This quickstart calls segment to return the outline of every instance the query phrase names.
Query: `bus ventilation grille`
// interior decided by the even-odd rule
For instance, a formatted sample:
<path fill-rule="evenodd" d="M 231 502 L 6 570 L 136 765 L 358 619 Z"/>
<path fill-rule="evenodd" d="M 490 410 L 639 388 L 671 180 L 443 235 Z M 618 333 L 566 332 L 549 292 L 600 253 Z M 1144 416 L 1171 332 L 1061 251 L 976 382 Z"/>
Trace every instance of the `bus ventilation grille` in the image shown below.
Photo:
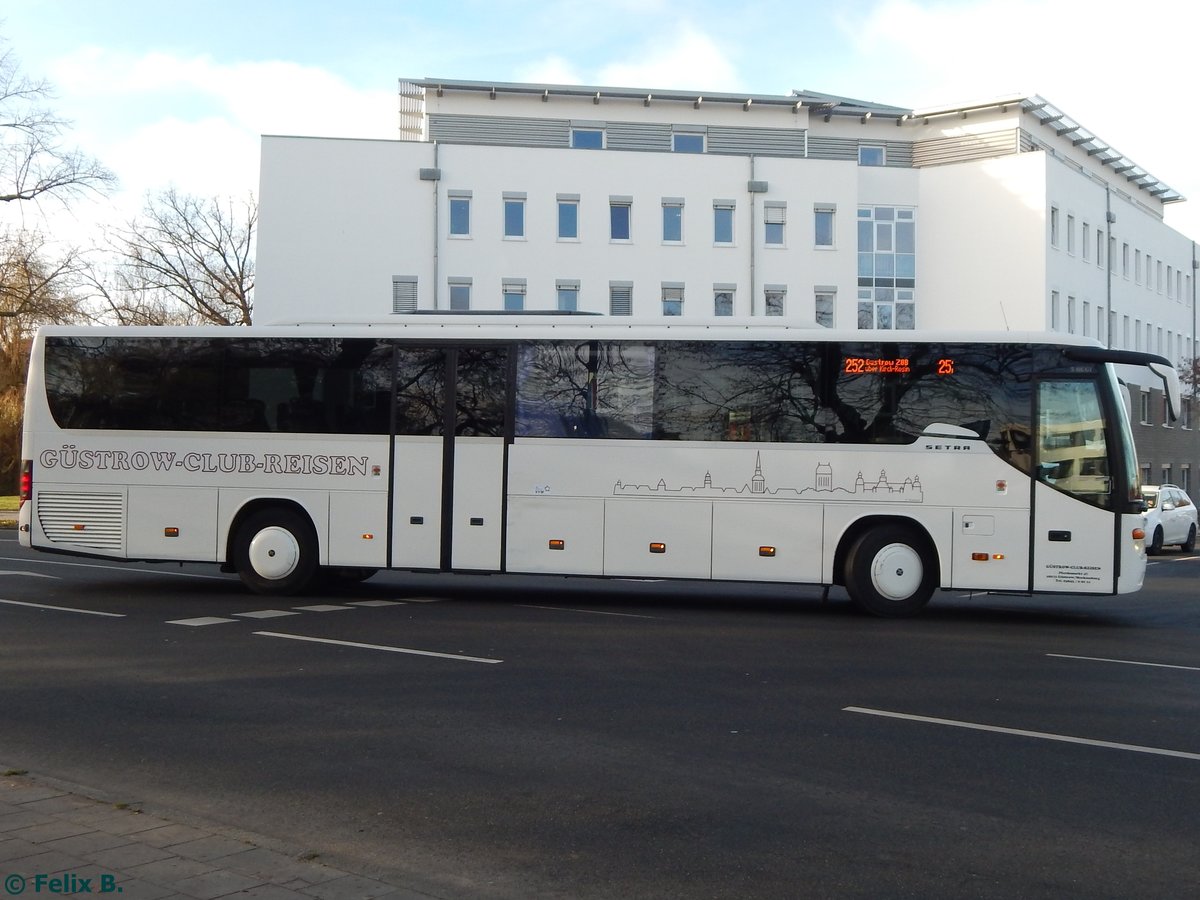
<path fill-rule="evenodd" d="M 124 545 L 124 495 L 120 493 L 82 493 L 45 491 L 39 493 L 37 499 L 37 514 L 42 531 L 51 542 L 98 549 L 121 551 Z"/>

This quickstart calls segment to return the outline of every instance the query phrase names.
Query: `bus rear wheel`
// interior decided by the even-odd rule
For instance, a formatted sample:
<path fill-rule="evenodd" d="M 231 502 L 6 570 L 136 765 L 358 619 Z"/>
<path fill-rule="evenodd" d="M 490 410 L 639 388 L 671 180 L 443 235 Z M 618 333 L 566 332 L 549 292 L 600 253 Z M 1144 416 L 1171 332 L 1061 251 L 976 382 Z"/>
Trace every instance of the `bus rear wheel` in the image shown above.
<path fill-rule="evenodd" d="M 234 548 L 234 566 L 244 584 L 255 593 L 267 595 L 289 595 L 300 591 L 310 582 L 317 567 L 317 542 L 310 523 L 303 515 L 289 509 L 264 509 L 250 515 L 238 528 Z"/>
<path fill-rule="evenodd" d="M 927 604 L 937 583 L 937 567 L 927 543 L 911 529 L 900 525 L 886 525 L 866 531 L 854 541 L 846 557 L 845 572 L 845 586 L 852 602 L 863 611 L 882 617 L 897 618 L 915 615 Z"/>

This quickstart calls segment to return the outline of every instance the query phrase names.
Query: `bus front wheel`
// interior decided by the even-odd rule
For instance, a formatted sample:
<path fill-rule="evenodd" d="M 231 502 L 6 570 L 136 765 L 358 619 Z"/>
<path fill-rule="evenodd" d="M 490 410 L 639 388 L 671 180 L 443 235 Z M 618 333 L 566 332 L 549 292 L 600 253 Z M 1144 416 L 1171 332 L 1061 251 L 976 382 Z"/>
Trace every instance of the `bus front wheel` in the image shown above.
<path fill-rule="evenodd" d="M 855 540 L 846 557 L 845 585 L 852 602 L 862 610 L 877 616 L 895 618 L 915 615 L 927 604 L 937 583 L 937 568 L 926 542 L 910 529 L 899 525 L 884 525 L 867 531 Z"/>
<path fill-rule="evenodd" d="M 255 593 L 273 595 L 293 594 L 303 589 L 310 581 L 317 567 L 317 543 L 310 524 L 305 517 L 295 511 L 284 509 L 264 509 L 250 515 L 238 529 L 234 549 L 234 565 L 243 583 Z"/>

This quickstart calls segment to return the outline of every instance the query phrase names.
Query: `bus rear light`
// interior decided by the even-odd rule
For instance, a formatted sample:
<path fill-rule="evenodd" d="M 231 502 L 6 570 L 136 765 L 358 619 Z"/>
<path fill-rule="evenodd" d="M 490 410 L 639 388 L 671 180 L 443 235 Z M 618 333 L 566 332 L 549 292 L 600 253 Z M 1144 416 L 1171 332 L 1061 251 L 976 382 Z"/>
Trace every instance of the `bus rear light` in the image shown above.
<path fill-rule="evenodd" d="M 179 535 L 179 527 L 164 527 L 164 537 L 169 538 L 177 538 Z"/>
<path fill-rule="evenodd" d="M 561 539 L 550 539 L 548 542 L 548 550 L 565 550 L 565 541 Z"/>
<path fill-rule="evenodd" d="M 21 468 L 19 491 L 19 502 L 21 506 L 26 502 L 32 498 L 33 465 L 32 460 L 23 460 Z"/>
<path fill-rule="evenodd" d="M 666 544 L 659 542 L 652 542 L 649 546 L 649 552 L 653 554 L 666 554 Z"/>
<path fill-rule="evenodd" d="M 776 553 L 776 548 L 773 546 L 759 546 L 758 551 L 760 557 L 775 557 Z"/>
<path fill-rule="evenodd" d="M 1137 541 L 1145 539 L 1145 531 L 1141 527 L 1132 529 L 1132 536 L 1133 540 Z"/>

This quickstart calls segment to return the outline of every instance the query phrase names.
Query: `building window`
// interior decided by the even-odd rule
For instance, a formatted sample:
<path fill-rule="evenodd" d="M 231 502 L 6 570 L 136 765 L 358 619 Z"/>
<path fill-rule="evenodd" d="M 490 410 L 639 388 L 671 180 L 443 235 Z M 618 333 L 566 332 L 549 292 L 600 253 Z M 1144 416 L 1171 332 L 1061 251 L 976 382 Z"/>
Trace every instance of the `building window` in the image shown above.
<path fill-rule="evenodd" d="M 610 282 L 609 291 L 609 311 L 612 316 L 628 316 L 632 314 L 632 294 L 633 286 L 632 282 Z"/>
<path fill-rule="evenodd" d="M 522 311 L 525 307 L 526 283 L 525 279 L 507 279 L 502 282 L 503 302 L 503 308 L 507 311 Z"/>
<path fill-rule="evenodd" d="M 832 248 L 834 244 L 835 207 L 831 205 L 819 205 L 814 207 L 814 218 L 815 246 Z"/>
<path fill-rule="evenodd" d="M 1067 301 L 1067 332 L 1071 334 L 1076 334 L 1076 298 L 1072 296 L 1068 296 Z"/>
<path fill-rule="evenodd" d="M 1161 467 L 1161 477 L 1160 484 L 1168 484 L 1173 483 L 1172 474 L 1172 467 L 1169 463 Z"/>
<path fill-rule="evenodd" d="M 1148 484 L 1152 484 L 1151 477 L 1151 464 L 1147 463 L 1143 463 L 1139 465 L 1140 473 L 1140 480 L 1143 485 Z"/>
<path fill-rule="evenodd" d="M 1066 220 L 1067 226 L 1066 243 L 1067 241 L 1067 250 L 1070 255 L 1074 255 L 1076 251 L 1075 220 L 1075 216 L 1068 215 Z"/>
<path fill-rule="evenodd" d="M 418 303 L 418 278 L 414 276 L 392 276 L 392 314 L 416 312 Z"/>
<path fill-rule="evenodd" d="M 506 194 L 503 201 L 504 213 L 504 237 L 508 239 L 523 239 L 525 235 L 525 195 L 514 195 Z"/>
<path fill-rule="evenodd" d="M 683 208 L 683 199 L 665 198 L 662 201 L 662 242 L 667 243 L 678 244 L 683 242 L 682 230 L 683 226 L 682 212 Z"/>
<path fill-rule="evenodd" d="M 687 153 L 705 153 L 705 134 L 694 132 L 675 132 L 672 136 L 672 152 Z"/>
<path fill-rule="evenodd" d="M 1128 243 L 1122 243 L 1122 273 L 1123 277 L 1128 278 L 1130 277 L 1130 248 Z"/>
<path fill-rule="evenodd" d="M 1060 242 L 1060 234 L 1059 211 L 1057 207 L 1051 207 L 1050 212 L 1050 242 L 1053 247 L 1058 247 Z"/>
<path fill-rule="evenodd" d="M 884 166 L 886 162 L 885 146 L 881 145 L 860 145 L 858 149 L 858 164 L 861 166 Z"/>
<path fill-rule="evenodd" d="M 472 281 L 468 278 L 463 279 L 450 279 L 448 283 L 449 287 L 450 310 L 469 310 L 471 306 L 471 295 Z"/>
<path fill-rule="evenodd" d="M 1082 315 L 1081 319 L 1082 327 L 1082 334 L 1085 336 L 1090 336 L 1089 327 L 1090 329 L 1090 314 L 1091 316 L 1090 303 L 1087 301 L 1083 301 L 1082 306 Z"/>
<path fill-rule="evenodd" d="M 1107 319 L 1105 309 L 1099 306 L 1096 311 L 1096 336 L 1098 340 L 1104 341 L 1108 332 L 1107 325 Z"/>
<path fill-rule="evenodd" d="M 714 315 L 719 317 L 730 316 L 734 315 L 734 297 L 735 293 L 734 288 L 730 286 L 719 285 L 714 287 Z"/>
<path fill-rule="evenodd" d="M 1169 413 L 1169 401 L 1166 395 L 1164 393 L 1162 405 L 1162 422 L 1164 427 L 1173 428 L 1173 427 Z"/>
<path fill-rule="evenodd" d="M 1098 267 L 1104 267 L 1104 232 L 1097 228 L 1096 235 L 1096 263 Z"/>
<path fill-rule="evenodd" d="M 1140 394 L 1140 403 L 1139 407 L 1140 423 L 1146 425 L 1151 424 L 1151 405 L 1150 394 L 1148 390 L 1142 390 Z"/>
<path fill-rule="evenodd" d="M 1089 261 L 1091 254 L 1091 229 L 1089 223 L 1085 222 L 1082 225 L 1082 241 L 1081 243 L 1083 260 Z"/>
<path fill-rule="evenodd" d="M 663 284 L 662 289 L 662 315 L 672 317 L 683 316 L 684 288 L 681 284 Z"/>
<path fill-rule="evenodd" d="M 579 240 L 579 197 L 572 195 L 559 195 L 557 202 L 557 235 L 559 240 Z"/>
<path fill-rule="evenodd" d="M 858 209 L 858 327 L 866 329 L 915 328 L 915 210 L 888 206 L 871 206 Z"/>
<path fill-rule="evenodd" d="M 1134 256 L 1135 262 L 1134 269 L 1135 283 L 1139 285 L 1142 284 L 1142 252 L 1139 250 L 1135 250 Z"/>
<path fill-rule="evenodd" d="M 603 149 L 605 145 L 605 133 L 602 128 L 573 127 L 571 131 L 571 147 L 577 149 Z"/>
<path fill-rule="evenodd" d="M 631 241 L 631 199 L 613 198 L 610 201 L 610 241 Z"/>
<path fill-rule="evenodd" d="M 818 288 L 815 293 L 815 320 L 817 325 L 826 328 L 833 328 L 835 324 L 836 290 Z"/>
<path fill-rule="evenodd" d="M 449 233 L 451 237 L 470 237 L 471 199 L 470 194 L 450 194 L 449 199 Z"/>
<path fill-rule="evenodd" d="M 768 201 L 764 206 L 765 239 L 765 245 L 781 247 L 785 244 L 786 203 Z"/>
<path fill-rule="evenodd" d="M 1180 488 L 1185 492 L 1190 494 L 1191 489 L 1190 480 L 1190 464 L 1181 464 L 1179 483 Z"/>
<path fill-rule="evenodd" d="M 560 280 L 556 282 L 557 304 L 557 310 L 565 312 L 573 312 L 578 311 L 578 299 L 580 283 L 576 280 Z"/>
<path fill-rule="evenodd" d="M 714 244 L 723 245 L 732 245 L 734 241 L 734 213 L 735 205 L 733 201 L 720 201 L 714 201 Z"/>
<path fill-rule="evenodd" d="M 769 316 L 783 316 L 785 312 L 787 287 L 780 285 L 765 285 L 764 290 L 764 315 Z"/>

